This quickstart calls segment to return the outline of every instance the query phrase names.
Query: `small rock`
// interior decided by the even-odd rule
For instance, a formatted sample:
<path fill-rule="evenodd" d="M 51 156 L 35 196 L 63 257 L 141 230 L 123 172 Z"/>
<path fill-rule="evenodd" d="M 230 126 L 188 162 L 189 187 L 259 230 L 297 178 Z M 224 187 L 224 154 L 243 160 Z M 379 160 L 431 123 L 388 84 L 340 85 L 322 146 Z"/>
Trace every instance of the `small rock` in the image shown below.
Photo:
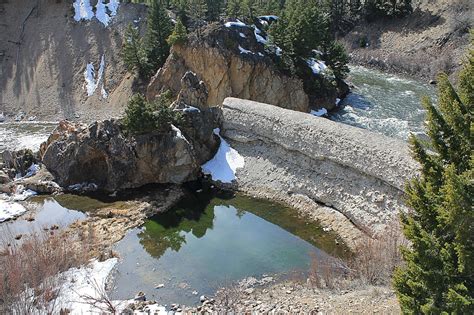
<path fill-rule="evenodd" d="M 20 240 L 22 238 L 22 234 L 19 234 L 15 236 L 15 240 Z"/>
<path fill-rule="evenodd" d="M 253 293 L 254 292 L 254 288 L 248 288 L 244 290 L 244 294 L 245 293 L 249 295 Z"/>
<path fill-rule="evenodd" d="M 166 285 L 162 284 L 159 284 L 155 286 L 155 289 L 159 289 L 164 287 Z"/>
<path fill-rule="evenodd" d="M 195 290 L 193 291 L 192 292 L 193 295 L 198 295 L 198 291 Z"/>
<path fill-rule="evenodd" d="M 202 303 L 206 301 L 207 299 L 208 298 L 204 295 L 201 295 L 200 298 L 200 302 L 202 302 Z"/>

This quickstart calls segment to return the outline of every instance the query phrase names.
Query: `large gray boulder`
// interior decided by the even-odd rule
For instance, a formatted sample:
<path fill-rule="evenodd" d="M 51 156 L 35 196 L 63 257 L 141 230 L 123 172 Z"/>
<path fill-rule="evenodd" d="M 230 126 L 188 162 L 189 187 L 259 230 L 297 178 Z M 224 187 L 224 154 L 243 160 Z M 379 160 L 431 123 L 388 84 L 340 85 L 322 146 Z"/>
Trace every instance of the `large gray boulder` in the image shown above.
<path fill-rule="evenodd" d="M 185 127 L 181 130 L 173 125 L 167 133 L 155 133 L 133 136 L 127 136 L 122 130 L 118 120 L 105 120 L 86 126 L 63 121 L 41 147 L 40 154 L 43 163 L 53 175 L 60 186 L 67 187 L 73 185 L 87 183 L 96 185 L 98 189 L 110 191 L 137 187 L 152 183 L 181 183 L 196 179 L 200 171 L 200 165 L 212 157 L 216 149 L 219 140 L 212 133 L 213 122 L 211 113 L 196 112 L 190 111 L 184 113 Z M 201 130 L 201 133 L 189 132 L 194 129 Z M 205 128 L 201 128 L 198 124 L 204 124 Z"/>

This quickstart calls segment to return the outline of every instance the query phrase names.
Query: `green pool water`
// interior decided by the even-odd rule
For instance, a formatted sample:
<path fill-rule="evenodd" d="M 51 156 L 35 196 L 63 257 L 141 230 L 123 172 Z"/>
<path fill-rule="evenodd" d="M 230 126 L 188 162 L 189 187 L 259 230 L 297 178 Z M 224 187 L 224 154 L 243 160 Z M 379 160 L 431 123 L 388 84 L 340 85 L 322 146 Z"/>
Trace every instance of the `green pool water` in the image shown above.
<path fill-rule="evenodd" d="M 325 258 L 330 255 L 343 256 L 348 254 L 347 249 L 340 240 L 336 243 L 336 236 L 322 230 L 320 226 L 298 217 L 294 210 L 269 202 L 241 196 L 228 197 L 212 196 L 197 193 L 187 198 L 173 209 L 166 213 L 158 215 L 148 220 L 142 228 L 131 231 L 115 248 L 121 258 L 114 276 L 114 290 L 110 293 L 113 299 L 125 299 L 133 297 L 139 291 L 145 292 L 149 299 L 154 299 L 163 304 L 180 303 L 191 305 L 197 303 L 201 294 L 212 295 L 217 289 L 249 276 L 256 277 L 307 270 L 313 258 Z M 163 288 L 155 289 L 158 284 L 164 284 Z"/>

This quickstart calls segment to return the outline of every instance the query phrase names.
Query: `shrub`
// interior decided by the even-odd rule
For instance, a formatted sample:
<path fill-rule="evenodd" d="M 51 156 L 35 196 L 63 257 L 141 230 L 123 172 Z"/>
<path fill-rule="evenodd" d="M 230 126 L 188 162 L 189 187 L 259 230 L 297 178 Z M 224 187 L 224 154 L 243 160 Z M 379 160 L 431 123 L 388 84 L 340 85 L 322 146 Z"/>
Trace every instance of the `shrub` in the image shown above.
<path fill-rule="evenodd" d="M 175 44 L 181 44 L 185 42 L 187 38 L 187 32 L 185 27 L 180 18 L 178 20 L 171 35 L 168 37 L 167 41 L 170 46 L 174 45 Z"/>
<path fill-rule="evenodd" d="M 153 132 L 166 132 L 170 130 L 172 124 L 180 125 L 182 118 L 182 113 L 175 111 L 170 107 L 172 100 L 169 92 L 164 92 L 154 102 L 148 102 L 143 95 L 139 94 L 134 95 L 130 100 L 125 111 L 125 116 L 123 120 L 123 125 L 126 131 L 132 134 L 141 134 Z"/>
<path fill-rule="evenodd" d="M 28 237 L 22 237 L 20 245 L 10 237 L 3 239 L 0 249 L 0 264 L 2 268 L 2 273 L 0 277 L 0 314 L 6 314 L 10 313 L 17 314 L 36 314 L 40 309 L 46 314 L 54 313 L 54 302 L 61 285 L 61 281 L 56 275 L 73 267 L 77 267 L 87 262 L 90 257 L 90 248 L 94 246 L 93 239 L 88 242 L 80 242 L 70 236 L 56 234 L 50 235 L 48 231 L 41 234 L 33 234 Z"/>

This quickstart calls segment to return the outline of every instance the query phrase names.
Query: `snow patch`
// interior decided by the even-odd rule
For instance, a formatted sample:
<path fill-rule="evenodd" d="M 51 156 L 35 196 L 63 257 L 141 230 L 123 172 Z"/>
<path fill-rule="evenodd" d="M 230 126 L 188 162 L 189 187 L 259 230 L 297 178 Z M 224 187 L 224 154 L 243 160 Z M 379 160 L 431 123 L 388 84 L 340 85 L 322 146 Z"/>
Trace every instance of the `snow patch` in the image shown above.
<path fill-rule="evenodd" d="M 110 20 L 110 16 L 108 15 L 106 10 L 106 6 L 103 1 L 105 0 L 98 0 L 97 4 L 96 5 L 96 17 L 106 28 L 108 25 Z"/>
<path fill-rule="evenodd" d="M 108 4 L 107 3 L 107 7 L 110 11 L 111 12 L 110 15 L 112 17 L 116 15 L 120 4 L 120 1 L 118 0 L 110 0 Z"/>
<path fill-rule="evenodd" d="M 171 126 L 172 130 L 176 132 L 176 136 L 181 139 L 186 140 L 184 141 L 188 142 L 187 140 L 182 133 L 181 130 L 172 124 Z"/>
<path fill-rule="evenodd" d="M 40 170 L 40 166 L 37 164 L 32 164 L 27 170 L 26 174 L 25 174 L 24 178 L 30 177 L 34 175 Z"/>
<path fill-rule="evenodd" d="M 314 74 L 319 74 L 327 69 L 327 67 L 324 62 L 325 61 L 320 61 L 313 58 L 311 58 L 307 60 L 307 63 L 310 68 L 311 68 Z"/>
<path fill-rule="evenodd" d="M 239 35 L 240 37 L 245 38 L 246 38 L 246 35 L 240 32 Z"/>
<path fill-rule="evenodd" d="M 324 116 L 328 114 L 328 112 L 326 108 L 322 108 L 318 110 L 311 110 L 311 112 L 310 113 L 315 116 L 322 117 L 320 116 Z"/>
<path fill-rule="evenodd" d="M 183 112 L 201 112 L 199 108 L 187 105 L 186 106 L 183 110 Z"/>
<path fill-rule="evenodd" d="M 102 55 L 97 75 L 96 75 L 94 66 L 92 63 L 88 63 L 85 70 L 84 75 L 86 83 L 87 96 L 92 96 L 102 82 L 101 89 L 101 94 L 104 99 L 108 97 L 108 93 L 106 91 L 104 87 L 103 79 L 103 75 L 105 68 L 105 57 L 106 56 Z"/>
<path fill-rule="evenodd" d="M 74 10 L 75 8 L 75 13 L 74 17 L 75 21 L 86 20 L 90 20 L 94 17 L 94 13 L 93 12 L 92 7 L 90 4 L 90 0 L 76 0 L 73 4 Z"/>
<path fill-rule="evenodd" d="M 246 27 L 247 25 L 239 20 L 235 21 L 237 22 L 227 22 L 223 25 L 226 25 L 224 26 L 230 28 L 235 26 L 236 27 Z"/>
<path fill-rule="evenodd" d="M 241 54 L 252 54 L 254 53 L 249 50 L 244 49 L 244 48 L 239 45 L 238 47 Z"/>
<path fill-rule="evenodd" d="M 25 207 L 18 203 L 9 201 L 3 200 L 0 199 L 0 223 L 17 217 L 21 215 L 27 211 Z"/>
<path fill-rule="evenodd" d="M 214 134 L 218 135 L 221 141 L 220 146 L 217 152 L 213 158 L 201 166 L 202 170 L 204 174 L 210 174 L 214 181 L 220 181 L 224 183 L 230 183 L 236 179 L 235 173 L 238 168 L 242 168 L 245 163 L 244 159 L 235 149 L 231 148 L 229 144 L 220 136 L 220 128 L 214 129 Z"/>
<path fill-rule="evenodd" d="M 258 42 L 264 44 L 264 45 L 267 44 L 268 41 L 262 36 L 261 35 L 260 36 L 261 32 L 258 28 L 255 27 L 254 32 L 255 37 L 257 41 Z"/>
<path fill-rule="evenodd" d="M 56 304 L 56 309 L 67 309 L 71 310 L 71 314 L 96 314 L 100 313 L 98 309 L 88 304 L 86 297 L 97 298 L 99 297 L 98 289 L 103 290 L 107 278 L 117 262 L 117 258 L 113 258 L 100 262 L 94 259 L 88 266 L 80 268 L 72 268 L 59 275 L 60 278 L 66 280 L 59 290 L 59 294 L 55 302 Z"/>
<path fill-rule="evenodd" d="M 339 106 L 341 99 L 340 98 L 336 98 L 335 105 L 338 106 Z"/>

